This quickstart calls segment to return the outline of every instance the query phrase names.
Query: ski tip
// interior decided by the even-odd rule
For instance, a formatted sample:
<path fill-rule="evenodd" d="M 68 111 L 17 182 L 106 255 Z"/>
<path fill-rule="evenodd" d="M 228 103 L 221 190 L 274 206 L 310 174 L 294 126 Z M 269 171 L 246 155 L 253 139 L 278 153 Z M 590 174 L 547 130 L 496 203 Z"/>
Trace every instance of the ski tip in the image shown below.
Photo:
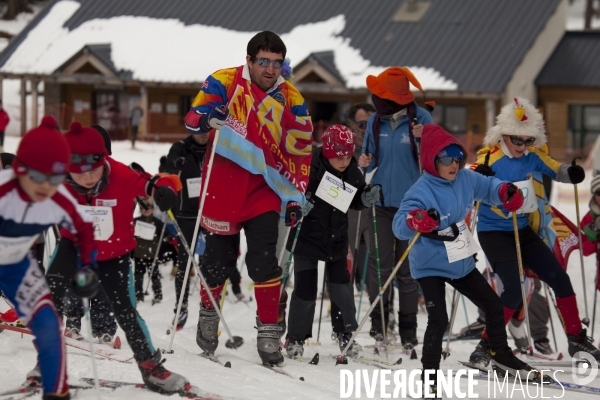
<path fill-rule="evenodd" d="M 399 358 L 394 365 L 400 365 L 402 362 L 402 358 Z"/>
<path fill-rule="evenodd" d="M 116 337 L 113 343 L 113 348 L 116 349 L 121 349 L 121 341 L 119 336 L 116 336 Z"/>
<path fill-rule="evenodd" d="M 227 361 L 224 365 L 225 368 L 231 368 L 231 362 Z"/>
<path fill-rule="evenodd" d="M 300 382 L 301 381 L 305 381 L 304 377 L 299 377 Z"/>
<path fill-rule="evenodd" d="M 417 354 L 415 349 L 413 349 L 411 353 L 410 358 L 411 360 L 416 359 L 417 359 Z"/>
<path fill-rule="evenodd" d="M 309 364 L 314 365 L 318 365 L 319 361 L 319 353 L 316 353 L 313 357 L 309 363 Z"/>

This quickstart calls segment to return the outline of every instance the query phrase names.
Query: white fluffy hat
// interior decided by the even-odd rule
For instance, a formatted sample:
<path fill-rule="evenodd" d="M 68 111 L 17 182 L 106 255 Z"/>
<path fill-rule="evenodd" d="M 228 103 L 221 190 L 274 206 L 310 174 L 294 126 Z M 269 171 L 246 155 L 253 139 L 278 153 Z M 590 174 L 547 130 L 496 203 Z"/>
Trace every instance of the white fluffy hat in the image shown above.
<path fill-rule="evenodd" d="M 484 141 L 484 145 L 495 144 L 501 139 L 502 135 L 521 136 L 536 137 L 535 146 L 539 148 L 545 144 L 546 140 L 543 116 L 526 98 L 515 97 L 512 103 L 504 105 L 496 119 L 496 125 L 491 128 L 486 134 Z"/>

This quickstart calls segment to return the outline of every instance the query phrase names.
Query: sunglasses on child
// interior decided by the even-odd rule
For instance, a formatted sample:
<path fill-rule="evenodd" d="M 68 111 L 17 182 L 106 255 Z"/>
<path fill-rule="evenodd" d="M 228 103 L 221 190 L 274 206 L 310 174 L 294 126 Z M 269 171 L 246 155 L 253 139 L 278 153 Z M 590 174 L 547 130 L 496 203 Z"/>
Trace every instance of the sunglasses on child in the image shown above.
<path fill-rule="evenodd" d="M 94 164 L 100 160 L 103 156 L 102 154 L 91 154 L 87 155 L 71 154 L 71 163 L 76 164 L 80 164 L 84 162 L 87 164 Z"/>
<path fill-rule="evenodd" d="M 510 138 L 510 140 L 514 145 L 519 146 L 526 145 L 524 146 L 528 147 L 534 144 L 536 140 L 535 138 L 530 138 L 526 140 L 521 139 L 515 136 L 509 136 Z"/>
<path fill-rule="evenodd" d="M 463 161 L 463 158 L 459 157 L 442 157 L 437 160 L 437 162 L 445 166 L 449 166 L 454 162 L 455 162 L 459 164 Z"/>
<path fill-rule="evenodd" d="M 252 60 L 257 62 L 261 67 L 269 67 L 270 63 L 271 65 L 272 63 L 275 68 L 280 68 L 283 66 L 284 60 L 279 59 L 277 60 L 271 60 L 267 58 L 261 58 L 251 57 Z"/>
<path fill-rule="evenodd" d="M 28 177 L 36 183 L 41 184 L 45 183 L 47 181 L 54 186 L 61 184 L 66 178 L 66 174 L 53 175 L 49 175 L 36 170 L 27 168 L 26 171 Z"/>

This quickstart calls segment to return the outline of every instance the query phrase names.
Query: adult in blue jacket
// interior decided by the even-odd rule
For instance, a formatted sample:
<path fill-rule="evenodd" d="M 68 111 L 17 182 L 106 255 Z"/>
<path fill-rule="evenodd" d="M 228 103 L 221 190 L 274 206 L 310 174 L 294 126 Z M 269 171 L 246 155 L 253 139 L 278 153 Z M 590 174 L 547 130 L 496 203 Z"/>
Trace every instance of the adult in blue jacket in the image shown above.
<path fill-rule="evenodd" d="M 424 370 L 437 370 L 441 359 L 442 341 L 448 322 L 445 298 L 445 283 L 448 283 L 485 312 L 491 357 L 499 367 L 510 372 L 523 371 L 526 375 L 532 368 L 515 357 L 507 343 L 507 336 L 502 315 L 502 302 L 475 267 L 472 253 L 478 249 L 470 237 L 473 246 L 462 246 L 472 251 L 457 251 L 451 249 L 453 243 L 465 242 L 469 239 L 468 228 L 464 221 L 476 200 L 497 205 L 501 203 L 506 210 L 515 211 L 523 204 L 523 194 L 511 183 L 506 183 L 494 178 L 480 175 L 464 168 L 467 153 L 454 137 L 437 125 L 428 124 L 424 126 L 421 160 L 424 172 L 422 177 L 407 192 L 393 221 L 393 233 L 400 239 L 406 240 L 414 237 L 417 231 L 421 233 L 409 255 L 412 276 L 420 283 L 425 298 L 428 314 L 428 323 L 424 339 L 422 362 Z"/>
<path fill-rule="evenodd" d="M 376 111 L 368 120 L 359 166 L 368 167 L 367 172 L 373 174 L 371 183 L 382 186 L 383 201 L 376 204 L 377 232 L 382 283 L 388 278 L 395 264 L 408 245 L 407 241 L 395 239 L 392 230 L 392 220 L 407 190 L 419 179 L 418 146 L 424 124 L 433 122 L 429 112 L 417 106 L 410 88 L 410 83 L 422 91 L 420 83 L 407 68 L 393 67 L 387 69 L 376 77 L 371 75 L 367 77 L 367 86 L 372 94 L 372 98 Z M 410 275 L 409 262 L 405 260 L 397 276 L 399 287 L 399 329 L 402 344 L 407 348 L 413 348 L 418 342 L 416 335 L 418 303 L 418 285 Z M 368 289 L 370 301 L 373 302 L 379 291 L 379 285 L 376 256 L 375 250 L 369 255 L 369 280 Z M 380 308 L 376 307 L 371 316 L 372 321 L 370 334 L 379 346 L 383 343 L 383 327 Z M 388 325 L 390 289 L 383 297 L 386 330 Z M 370 243 L 374 243 L 374 232 L 370 231 Z"/>

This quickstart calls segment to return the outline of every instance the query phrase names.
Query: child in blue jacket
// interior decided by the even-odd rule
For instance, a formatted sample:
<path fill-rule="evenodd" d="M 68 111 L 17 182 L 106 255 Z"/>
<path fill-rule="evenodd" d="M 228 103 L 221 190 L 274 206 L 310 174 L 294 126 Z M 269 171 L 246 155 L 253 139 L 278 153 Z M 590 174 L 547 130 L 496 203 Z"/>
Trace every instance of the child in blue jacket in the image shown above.
<path fill-rule="evenodd" d="M 437 125 L 427 124 L 424 128 L 422 140 L 421 161 L 424 173 L 418 181 L 407 192 L 393 221 L 393 233 L 400 239 L 411 239 L 417 231 L 421 233 L 409 255 L 412 276 L 419 282 L 425 298 L 428 314 L 428 323 L 424 339 L 422 362 L 424 370 L 438 370 L 440 364 L 443 337 L 448 323 L 445 298 L 445 286 L 447 282 L 485 312 L 491 357 L 499 367 L 512 373 L 520 371 L 526 375 L 532 368 L 515 357 L 507 342 L 507 336 L 502 315 L 502 303 L 500 299 L 476 268 L 472 254 L 479 249 L 471 237 L 472 248 L 467 243 L 469 229 L 464 220 L 469 213 L 475 200 L 502 206 L 509 211 L 516 211 L 523 203 L 522 193 L 511 183 L 504 183 L 497 179 L 480 175 L 464 168 L 467 153 L 454 137 Z M 463 249 L 461 241 L 467 244 Z M 465 247 L 471 251 L 462 251 Z M 462 246 L 452 246 L 458 243 Z"/>

